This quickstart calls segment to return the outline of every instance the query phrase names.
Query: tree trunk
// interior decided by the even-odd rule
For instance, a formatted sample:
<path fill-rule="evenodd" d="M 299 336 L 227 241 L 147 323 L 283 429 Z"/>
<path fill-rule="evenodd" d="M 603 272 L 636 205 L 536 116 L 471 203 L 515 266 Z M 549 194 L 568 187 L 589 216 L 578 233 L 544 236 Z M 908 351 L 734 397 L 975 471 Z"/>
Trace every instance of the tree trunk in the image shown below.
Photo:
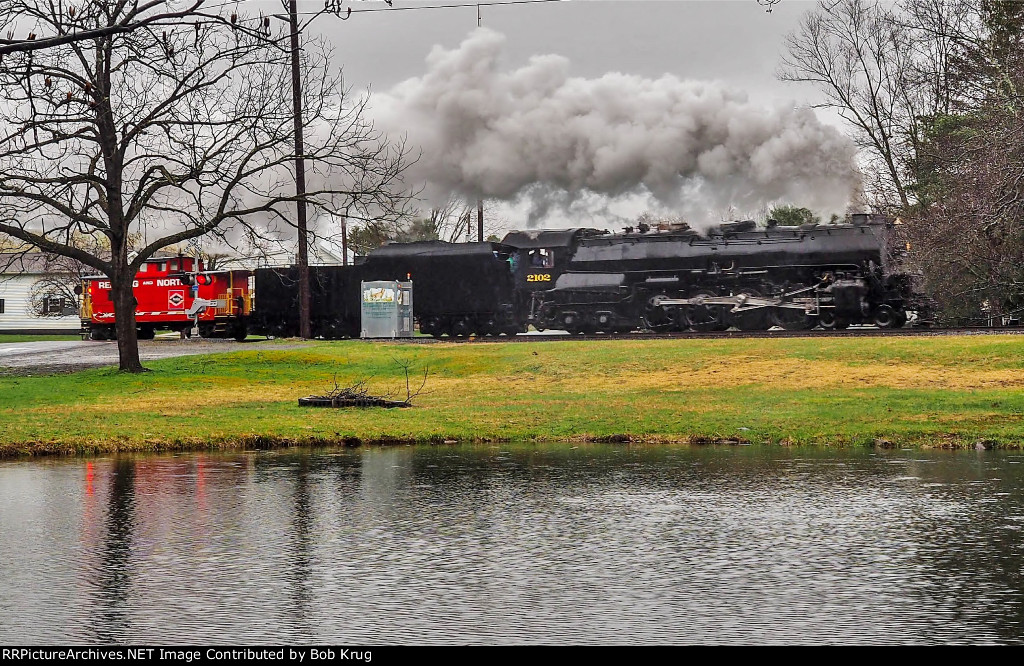
<path fill-rule="evenodd" d="M 139 373 L 147 371 L 142 365 L 139 354 L 136 321 L 136 315 L 137 302 L 133 293 L 133 285 L 134 275 L 118 275 L 121 271 L 116 271 L 111 281 L 119 359 L 119 372 Z"/>

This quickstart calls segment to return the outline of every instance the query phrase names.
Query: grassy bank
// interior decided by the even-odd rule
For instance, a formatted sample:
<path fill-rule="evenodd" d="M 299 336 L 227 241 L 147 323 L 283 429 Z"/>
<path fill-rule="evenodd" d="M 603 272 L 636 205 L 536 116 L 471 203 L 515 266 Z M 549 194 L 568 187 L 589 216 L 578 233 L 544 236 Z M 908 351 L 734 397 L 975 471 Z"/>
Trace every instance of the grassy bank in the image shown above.
<path fill-rule="evenodd" d="M 1024 441 L 1024 335 L 918 338 L 570 341 L 468 345 L 341 342 L 312 344 L 286 351 L 257 345 L 250 351 L 149 362 L 152 373 L 128 377 L 106 369 L 51 376 L 0 378 L 0 452 L 5 454 L 274 445 L 278 444 L 378 440 L 427 441 L 501 439 L 692 441 L 737 441 L 841 445 L 975 446 L 978 442 L 1019 448 Z M 344 386 L 369 378 L 370 389 L 404 391 L 404 376 L 395 359 L 412 364 L 413 373 L 429 370 L 426 391 L 411 409 L 318 409 L 297 407 L 297 397 L 323 393 L 337 383 Z"/>

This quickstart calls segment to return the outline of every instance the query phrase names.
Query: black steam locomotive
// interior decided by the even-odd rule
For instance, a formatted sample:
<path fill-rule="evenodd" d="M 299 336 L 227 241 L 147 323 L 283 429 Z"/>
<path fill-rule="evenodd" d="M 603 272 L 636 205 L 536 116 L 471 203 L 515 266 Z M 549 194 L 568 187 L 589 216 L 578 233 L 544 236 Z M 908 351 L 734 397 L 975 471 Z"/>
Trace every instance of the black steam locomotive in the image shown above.
<path fill-rule="evenodd" d="M 771 327 L 840 329 L 855 323 L 870 323 L 882 328 L 902 327 L 907 321 L 906 307 L 911 294 L 909 277 L 889 270 L 886 248 L 887 225 L 856 215 L 852 224 L 759 228 L 751 221 L 724 224 L 704 234 L 686 227 L 657 231 L 641 226 L 618 234 L 590 228 L 510 232 L 501 242 L 453 244 L 438 241 L 388 245 L 370 253 L 361 264 L 348 267 L 311 267 L 313 335 L 328 337 L 346 337 L 359 335 L 359 282 L 365 280 L 413 280 L 414 310 L 421 332 L 438 336 L 496 335 L 523 332 L 531 325 L 539 330 L 560 329 L 575 333 L 618 333 L 636 330 L 763 330 Z M 298 333 L 297 271 L 293 268 L 256 270 L 253 331 L 286 337 Z"/>

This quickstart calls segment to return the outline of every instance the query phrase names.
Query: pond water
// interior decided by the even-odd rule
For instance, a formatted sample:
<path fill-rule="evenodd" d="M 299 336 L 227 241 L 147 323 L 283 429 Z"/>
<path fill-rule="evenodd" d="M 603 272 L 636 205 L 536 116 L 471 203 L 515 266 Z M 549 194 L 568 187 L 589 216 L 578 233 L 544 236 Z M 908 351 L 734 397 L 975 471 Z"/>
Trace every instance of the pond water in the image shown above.
<path fill-rule="evenodd" d="M 874 643 L 1023 642 L 1024 453 L 936 452 L 720 447 L 579 446 L 506 444 L 140 456 L 0 462 L 0 644 L 83 642 L 208 643 Z"/>

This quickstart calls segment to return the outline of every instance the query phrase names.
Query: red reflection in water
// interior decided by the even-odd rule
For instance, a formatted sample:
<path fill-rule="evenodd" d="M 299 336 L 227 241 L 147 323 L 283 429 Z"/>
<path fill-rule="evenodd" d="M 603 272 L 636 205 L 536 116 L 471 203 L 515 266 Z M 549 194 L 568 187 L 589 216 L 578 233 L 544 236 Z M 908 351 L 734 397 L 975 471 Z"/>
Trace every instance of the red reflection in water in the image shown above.
<path fill-rule="evenodd" d="M 200 456 L 196 461 L 196 503 L 199 510 L 205 511 L 206 507 L 205 478 L 204 470 L 205 468 L 205 458 Z"/>
<path fill-rule="evenodd" d="M 92 461 L 86 463 L 85 490 L 86 495 L 90 496 L 94 495 L 94 469 Z"/>

